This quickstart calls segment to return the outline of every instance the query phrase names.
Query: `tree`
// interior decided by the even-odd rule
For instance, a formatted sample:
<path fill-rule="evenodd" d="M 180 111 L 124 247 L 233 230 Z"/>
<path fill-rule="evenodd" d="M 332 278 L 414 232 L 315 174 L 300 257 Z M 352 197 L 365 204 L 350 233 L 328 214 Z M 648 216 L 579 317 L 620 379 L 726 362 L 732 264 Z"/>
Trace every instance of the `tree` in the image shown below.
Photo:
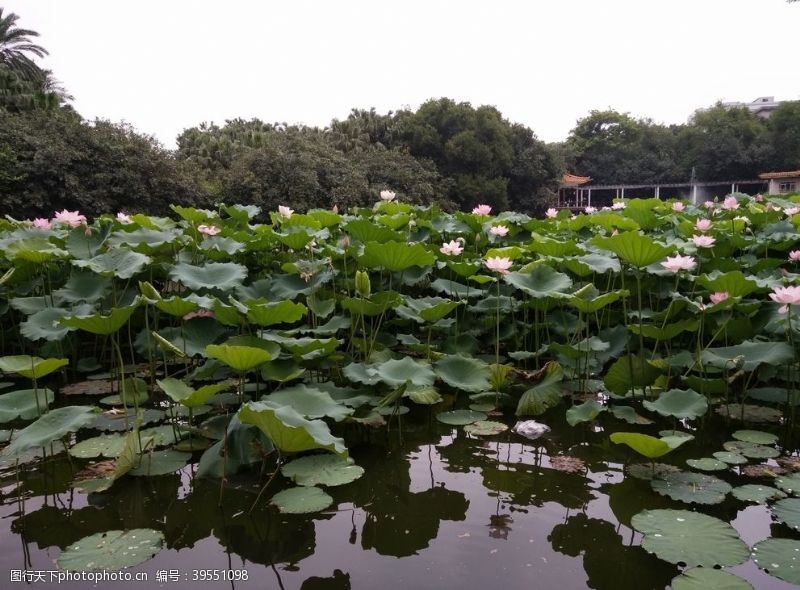
<path fill-rule="evenodd" d="M 771 143 L 775 156 L 774 164 L 770 168 L 776 170 L 795 170 L 800 169 L 800 101 L 788 101 L 781 104 L 772 113 L 767 123 Z"/>
<path fill-rule="evenodd" d="M 31 55 L 41 58 L 49 54 L 44 48 L 32 42 L 30 38 L 39 36 L 38 32 L 17 27 L 16 23 L 19 18 L 15 13 L 4 14 L 3 8 L 0 6 L 0 62 L 23 79 L 32 82 L 41 77 L 41 70 L 32 59 Z"/>

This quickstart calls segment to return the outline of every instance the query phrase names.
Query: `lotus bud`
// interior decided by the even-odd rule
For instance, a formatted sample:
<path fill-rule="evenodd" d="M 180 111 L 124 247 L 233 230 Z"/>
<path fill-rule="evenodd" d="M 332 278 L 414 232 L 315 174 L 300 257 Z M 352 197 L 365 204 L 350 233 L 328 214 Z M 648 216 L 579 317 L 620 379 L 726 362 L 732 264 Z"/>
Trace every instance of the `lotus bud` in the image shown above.
<path fill-rule="evenodd" d="M 361 297 L 365 298 L 369 298 L 371 294 L 371 284 L 369 276 L 367 272 L 363 271 L 356 271 L 355 280 L 355 288 L 357 292 Z"/>

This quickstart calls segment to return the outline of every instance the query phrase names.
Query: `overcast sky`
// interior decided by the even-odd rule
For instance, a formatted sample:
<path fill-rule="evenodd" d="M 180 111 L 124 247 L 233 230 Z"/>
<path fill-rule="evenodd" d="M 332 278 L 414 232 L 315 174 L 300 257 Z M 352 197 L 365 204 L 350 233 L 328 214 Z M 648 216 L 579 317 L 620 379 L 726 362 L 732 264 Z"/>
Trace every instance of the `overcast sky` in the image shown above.
<path fill-rule="evenodd" d="M 495 105 L 508 119 L 528 125 L 544 141 L 564 140 L 578 119 L 593 109 L 612 108 L 664 123 L 684 123 L 694 110 L 721 100 L 751 101 L 759 96 L 773 95 L 778 99 L 800 99 L 800 4 L 777 0 L 585 0 L 471 1 L 405 0 L 401 2 L 334 0 L 239 1 L 121 0 L 0 0 L 0 5 L 20 16 L 19 26 L 41 32 L 39 42 L 51 52 L 44 62 L 75 97 L 74 105 L 83 116 L 127 121 L 173 148 L 175 138 L 185 127 L 237 117 L 325 126 L 334 118 L 345 118 L 352 107 L 375 108 L 380 112 L 418 106 L 429 98 L 446 96 L 461 101 Z"/>

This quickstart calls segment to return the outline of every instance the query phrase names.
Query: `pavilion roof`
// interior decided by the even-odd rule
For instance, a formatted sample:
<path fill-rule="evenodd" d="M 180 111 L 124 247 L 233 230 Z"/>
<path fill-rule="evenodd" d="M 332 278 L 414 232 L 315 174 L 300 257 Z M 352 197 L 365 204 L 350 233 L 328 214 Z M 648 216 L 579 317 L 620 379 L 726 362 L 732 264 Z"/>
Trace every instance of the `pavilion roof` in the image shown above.
<path fill-rule="evenodd" d="M 562 186 L 579 186 L 587 183 L 591 181 L 591 177 L 585 176 L 580 176 L 568 173 L 564 173 L 562 176 L 562 180 L 561 182 Z"/>
<path fill-rule="evenodd" d="M 767 180 L 770 179 L 793 178 L 800 178 L 800 169 L 795 171 L 775 172 L 770 172 L 759 174 L 759 178 Z"/>

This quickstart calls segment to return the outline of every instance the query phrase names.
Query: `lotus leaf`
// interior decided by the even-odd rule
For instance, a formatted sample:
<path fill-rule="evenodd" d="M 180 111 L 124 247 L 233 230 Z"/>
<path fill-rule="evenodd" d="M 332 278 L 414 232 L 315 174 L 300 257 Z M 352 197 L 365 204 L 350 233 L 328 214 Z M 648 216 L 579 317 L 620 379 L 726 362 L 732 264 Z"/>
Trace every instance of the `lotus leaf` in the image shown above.
<path fill-rule="evenodd" d="M 693 419 L 705 414 L 708 408 L 708 403 L 706 397 L 692 390 L 681 390 L 673 389 L 660 394 L 658 398 L 654 401 L 645 400 L 642 405 L 649 410 L 656 412 L 664 416 Z"/>
<path fill-rule="evenodd" d="M 745 457 L 755 459 L 765 459 L 778 457 L 780 454 L 778 450 L 774 448 L 750 442 L 740 441 L 726 441 L 722 447 L 727 451 L 737 453 Z"/>
<path fill-rule="evenodd" d="M 793 474 L 776 477 L 775 483 L 779 488 L 788 493 L 794 495 L 800 495 L 800 473 L 793 473 Z"/>
<path fill-rule="evenodd" d="M 464 431 L 469 434 L 477 436 L 493 436 L 499 434 L 508 430 L 508 426 L 501 422 L 485 420 L 481 420 L 464 426 Z"/>
<path fill-rule="evenodd" d="M 602 404 L 594 400 L 588 400 L 579 405 L 571 407 L 566 413 L 566 419 L 570 426 L 574 426 L 578 423 L 592 421 L 602 412 L 606 411 L 606 407 Z"/>
<path fill-rule="evenodd" d="M 749 556 L 748 546 L 741 540 L 733 527 L 719 519 L 700 513 L 683 510 L 662 510 L 646 510 L 635 515 L 632 519 L 632 527 L 645 535 L 641 547 L 666 561 L 676 564 L 685 564 L 690 567 L 698 566 L 707 567 L 736 565 L 744 562 Z"/>
<path fill-rule="evenodd" d="M 86 268 L 100 275 L 112 275 L 122 279 L 129 279 L 143 270 L 151 261 L 150 257 L 140 253 L 124 249 L 114 249 L 86 260 L 73 259 L 72 264 L 80 268 Z"/>
<path fill-rule="evenodd" d="M 421 244 L 408 244 L 404 242 L 389 241 L 384 243 L 372 242 L 365 243 L 364 252 L 360 259 L 360 263 L 365 266 L 371 268 L 381 267 L 392 272 L 398 272 L 406 270 L 413 266 L 431 266 L 435 261 L 435 256 Z"/>
<path fill-rule="evenodd" d="M 121 329 L 138 307 L 139 301 L 137 298 L 131 305 L 119 308 L 112 308 L 108 314 L 99 313 L 95 314 L 74 315 L 65 317 L 59 320 L 59 326 L 74 328 L 98 335 L 109 335 L 114 333 Z"/>
<path fill-rule="evenodd" d="M 709 475 L 687 472 L 679 472 L 664 475 L 662 478 L 651 480 L 651 487 L 660 494 L 682 502 L 702 504 L 716 504 L 723 501 L 732 488 L 728 483 L 718 478 Z"/>
<path fill-rule="evenodd" d="M 155 380 L 159 387 L 174 401 L 188 407 L 193 408 L 204 404 L 214 395 L 224 390 L 228 387 L 227 383 L 208 385 L 203 386 L 198 389 L 194 389 L 187 385 L 183 381 L 173 378 L 165 378 L 164 380 Z"/>
<path fill-rule="evenodd" d="M 691 467 L 703 471 L 719 471 L 728 469 L 728 464 L 718 459 L 705 457 L 707 458 L 695 459 L 689 459 L 685 462 Z"/>
<path fill-rule="evenodd" d="M 257 325 L 265 327 L 283 323 L 293 323 L 301 319 L 306 313 L 308 309 L 305 305 L 287 300 L 275 303 L 269 303 L 247 304 L 247 317 L 249 321 Z"/>
<path fill-rule="evenodd" d="M 461 409 L 463 410 L 456 410 L 440 413 L 436 415 L 436 419 L 442 423 L 454 426 L 461 426 L 481 421 L 485 421 L 487 417 L 485 413 Z"/>
<path fill-rule="evenodd" d="M 338 486 L 347 484 L 360 478 L 364 473 L 364 469 L 357 465 L 353 464 L 352 460 L 343 459 L 335 455 L 326 454 L 324 455 L 313 455 L 302 457 L 284 465 L 281 469 L 282 474 L 301 486 Z"/>
<path fill-rule="evenodd" d="M 763 504 L 770 500 L 785 498 L 787 496 L 783 492 L 773 487 L 754 484 L 747 484 L 733 488 L 732 495 L 737 499 L 741 501 Z"/>
<path fill-rule="evenodd" d="M 622 260 L 635 267 L 643 268 L 662 260 L 674 251 L 674 248 L 660 244 L 650 237 L 641 234 L 636 231 L 626 231 L 610 237 L 597 236 L 591 240 L 592 244 L 606 250 L 612 251 Z"/>
<path fill-rule="evenodd" d="M 756 544 L 752 551 L 752 558 L 759 568 L 773 576 L 793 584 L 800 585 L 800 541 L 792 539 L 769 538 Z"/>
<path fill-rule="evenodd" d="M 151 558 L 160 551 L 165 537 L 161 532 L 151 529 L 133 529 L 128 531 L 118 530 L 111 530 L 85 537 L 66 548 L 57 559 L 57 563 L 60 568 L 69 571 L 90 571 L 105 570 L 114 571 L 137 565 Z"/>
<path fill-rule="evenodd" d="M 169 275 L 172 280 L 180 282 L 190 289 L 218 289 L 224 291 L 230 291 L 241 285 L 247 274 L 247 268 L 232 262 L 220 263 L 210 262 L 199 267 L 184 263 L 178 263 L 171 268 Z"/>
<path fill-rule="evenodd" d="M 171 449 L 166 450 L 148 451 L 140 456 L 137 466 L 130 470 L 128 473 L 135 476 L 156 476 L 169 474 L 183 468 L 191 457 L 191 453 L 182 452 Z"/>
<path fill-rule="evenodd" d="M 516 272 L 512 272 L 504 276 L 504 280 L 508 283 L 521 290 L 529 296 L 535 298 L 556 297 L 566 297 L 565 293 L 572 285 L 572 281 L 568 275 L 558 272 L 549 266 L 545 265 L 536 266 L 530 273 Z"/>
<path fill-rule="evenodd" d="M 31 389 L 14 391 L 0 395 L 0 423 L 8 422 L 19 418 L 27 420 L 37 417 L 42 412 L 44 412 L 55 399 L 54 393 L 51 389 L 39 388 L 35 390 Z"/>
<path fill-rule="evenodd" d="M 14 439 L 1 453 L 6 456 L 14 456 L 32 448 L 43 447 L 65 436 L 69 433 L 77 431 L 93 422 L 96 416 L 96 408 L 89 406 L 67 406 L 51 410 L 20 431 Z"/>
<path fill-rule="evenodd" d="M 435 323 L 443 318 L 456 308 L 461 305 L 461 302 L 451 300 L 438 297 L 426 297 L 416 299 L 406 298 L 405 303 L 396 308 L 396 313 L 401 317 L 420 323 Z"/>
<path fill-rule="evenodd" d="M 460 355 L 448 355 L 444 357 L 435 364 L 435 372 L 438 377 L 451 386 L 464 391 L 473 392 L 481 392 L 490 389 L 490 372 L 489 365 L 477 359 L 458 354 Z"/>
<path fill-rule="evenodd" d="M 608 390 L 618 395 L 623 396 L 633 389 L 645 387 L 653 384 L 661 374 L 661 370 L 649 363 L 647 359 L 641 356 L 633 355 L 626 355 L 614 362 L 607 372 L 603 381 Z"/>
<path fill-rule="evenodd" d="M 762 342 L 752 341 L 746 341 L 734 346 L 715 348 L 707 348 L 702 352 L 701 357 L 703 363 L 723 369 L 736 369 L 740 368 L 746 371 L 752 371 L 762 364 L 779 366 L 794 359 L 794 352 L 787 342 L 783 341 Z"/>
<path fill-rule="evenodd" d="M 778 436 L 774 434 L 762 431 L 750 430 L 737 430 L 730 435 L 736 440 L 763 445 L 771 445 L 778 442 Z"/>
<path fill-rule="evenodd" d="M 321 511 L 330 506 L 333 502 L 333 498 L 319 488 L 312 486 L 300 486 L 281 491 L 273 496 L 270 503 L 277 507 L 281 513 L 290 514 L 303 514 Z"/>
<path fill-rule="evenodd" d="M 70 448 L 69 454 L 75 457 L 83 459 L 87 459 L 99 457 L 114 458 L 121 454 L 125 445 L 125 437 L 120 434 L 102 434 L 92 438 L 82 440 Z"/>
<path fill-rule="evenodd" d="M 653 459 L 663 456 L 673 450 L 671 446 L 661 439 L 644 434 L 631 432 L 617 432 L 610 435 L 610 440 L 616 444 L 625 444 L 638 453 L 646 458 Z"/>
<path fill-rule="evenodd" d="M 748 459 L 739 453 L 727 451 L 719 451 L 712 454 L 717 459 L 726 463 L 730 465 L 737 465 L 746 464 L 748 461 Z"/>
<path fill-rule="evenodd" d="M 641 425 L 652 424 L 652 421 L 638 414 L 634 409 L 629 406 L 621 405 L 614 405 L 609 408 L 609 410 L 614 417 L 625 421 L 630 424 L 639 424 Z"/>
<path fill-rule="evenodd" d="M 15 373 L 23 376 L 29 379 L 38 379 L 47 375 L 69 364 L 67 359 L 52 358 L 44 359 L 27 355 L 18 355 L 0 357 L 0 370 L 9 373 Z"/>
<path fill-rule="evenodd" d="M 308 418 L 316 418 L 329 417 L 338 422 L 353 414 L 353 409 L 333 400 L 328 392 L 303 384 L 299 384 L 276 392 L 263 397 L 262 400 L 277 406 L 290 406 L 300 414 Z"/>
<path fill-rule="evenodd" d="M 745 580 L 735 575 L 728 572 L 706 567 L 694 568 L 686 571 L 672 580 L 671 585 L 672 590 L 753 590 L 752 585 Z"/>
<path fill-rule="evenodd" d="M 217 345 L 212 344 L 205 347 L 205 352 L 207 357 L 217 359 L 223 362 L 232 368 L 237 371 L 244 372 L 251 370 L 271 360 L 274 356 L 269 351 L 251 346 L 235 345 L 227 345 L 229 344 Z"/>
<path fill-rule="evenodd" d="M 516 416 L 540 415 L 550 408 L 556 406 L 561 400 L 561 386 L 564 375 L 562 367 L 557 363 L 552 361 L 547 363 L 541 372 L 542 378 L 535 386 L 525 391 L 519 401 L 516 411 Z"/>

